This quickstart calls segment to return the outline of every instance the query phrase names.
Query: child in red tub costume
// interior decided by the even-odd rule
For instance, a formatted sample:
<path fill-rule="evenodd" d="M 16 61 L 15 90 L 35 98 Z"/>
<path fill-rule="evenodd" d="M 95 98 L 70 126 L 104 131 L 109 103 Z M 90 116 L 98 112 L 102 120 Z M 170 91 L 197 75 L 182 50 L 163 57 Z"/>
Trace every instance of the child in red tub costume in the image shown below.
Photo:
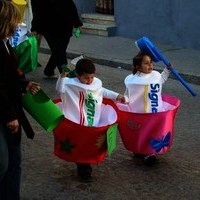
<path fill-rule="evenodd" d="M 79 125 L 81 125 L 85 132 L 91 131 L 91 129 L 95 131 L 95 127 L 104 127 L 117 121 L 117 114 L 113 110 L 112 106 L 102 106 L 103 98 L 107 98 L 124 102 L 125 100 L 124 96 L 120 95 L 120 94 L 110 90 L 103 88 L 101 80 L 95 77 L 95 66 L 91 60 L 85 58 L 81 58 L 77 63 L 75 67 L 76 77 L 72 78 L 66 77 L 67 73 L 65 72 L 62 73 L 59 78 L 56 85 L 56 89 L 60 92 L 61 96 L 62 103 L 60 107 L 64 114 L 66 119 L 72 122 L 76 123 L 77 129 L 74 127 L 77 131 Z M 90 164 L 96 161 L 83 159 L 84 157 L 79 156 L 77 164 L 77 169 L 79 177 L 83 180 L 90 181 L 92 177 L 91 178 L 92 169 Z M 78 134 L 82 134 L 82 138 L 76 138 L 79 140 L 87 141 L 87 135 L 83 133 L 83 130 L 78 130 Z M 56 135 L 58 129 L 54 131 L 55 135 Z M 91 148 L 88 152 L 91 154 L 92 150 Z M 87 157 L 87 151 L 86 153 L 85 157 Z M 78 153 L 83 153 L 82 151 Z"/>

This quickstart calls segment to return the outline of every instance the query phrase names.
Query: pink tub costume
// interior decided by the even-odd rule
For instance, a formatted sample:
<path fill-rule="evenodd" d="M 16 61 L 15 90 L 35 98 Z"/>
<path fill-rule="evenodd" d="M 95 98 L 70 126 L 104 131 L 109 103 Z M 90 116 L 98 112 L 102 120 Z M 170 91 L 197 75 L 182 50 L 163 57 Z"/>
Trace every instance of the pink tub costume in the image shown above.
<path fill-rule="evenodd" d="M 65 118 L 54 130 L 55 143 L 54 147 L 54 151 L 55 155 L 64 160 L 78 163 L 97 164 L 103 161 L 107 153 L 107 131 L 110 126 L 116 124 L 118 119 L 117 113 L 114 108 L 110 105 L 108 105 L 109 100 L 103 102 L 103 97 L 116 97 L 118 94 L 102 87 L 102 83 L 99 79 L 95 78 L 92 84 L 88 85 L 80 83 L 77 78 L 60 78 L 57 83 L 56 89 L 61 93 L 61 100 L 55 102 L 63 112 L 65 116 Z"/>
<path fill-rule="evenodd" d="M 126 77 L 125 84 L 127 89 L 125 93 L 126 93 L 131 101 L 127 104 L 117 103 L 119 118 L 119 130 L 123 143 L 127 150 L 139 154 L 162 154 L 169 150 L 172 145 L 173 140 L 174 136 L 174 121 L 177 110 L 180 104 L 180 100 L 175 97 L 167 95 L 161 95 L 162 89 L 162 83 L 167 79 L 168 75 L 164 72 L 160 74 L 159 72 L 154 71 L 150 74 L 137 73 L 134 75 L 132 74 Z"/>

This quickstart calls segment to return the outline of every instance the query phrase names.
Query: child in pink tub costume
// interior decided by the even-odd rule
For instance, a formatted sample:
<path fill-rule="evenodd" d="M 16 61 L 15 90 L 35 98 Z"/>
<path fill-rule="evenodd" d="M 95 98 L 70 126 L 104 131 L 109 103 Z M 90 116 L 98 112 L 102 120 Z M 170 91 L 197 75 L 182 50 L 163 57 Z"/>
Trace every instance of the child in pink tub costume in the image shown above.
<path fill-rule="evenodd" d="M 148 120 L 155 112 L 157 117 L 161 112 L 162 117 L 165 118 L 164 113 L 166 111 L 175 109 L 175 105 L 171 104 L 168 100 L 163 102 L 162 91 L 162 84 L 168 79 L 170 72 L 166 67 L 161 74 L 157 71 L 153 70 L 153 62 L 151 56 L 143 52 L 139 52 L 133 59 L 133 73 L 127 76 L 124 82 L 126 87 L 125 96 L 127 104 L 117 103 L 119 110 L 125 111 L 120 114 L 122 119 L 124 115 L 125 119 L 128 113 L 135 113 L 136 117 L 133 121 L 127 118 L 126 124 L 121 125 L 121 132 L 127 131 L 122 129 L 122 127 L 129 127 L 134 126 L 135 130 L 131 134 L 140 135 L 140 136 L 131 136 L 131 139 L 121 134 L 123 141 L 130 143 L 130 140 L 136 140 L 137 145 L 133 144 L 134 147 L 128 147 L 128 151 L 129 150 L 133 151 L 135 157 L 141 158 L 144 163 L 149 166 L 155 164 L 157 160 L 156 152 L 150 151 L 145 146 L 149 145 L 149 141 L 154 141 L 151 139 L 145 140 L 145 135 L 149 131 L 153 132 L 158 130 L 151 130 L 149 124 L 152 123 Z M 142 123 L 139 119 L 141 116 L 148 119 L 145 126 L 145 131 L 140 131 L 140 128 L 143 127 Z M 173 132 L 173 125 L 172 127 L 169 132 Z M 156 123 L 156 117 L 153 121 L 153 123 Z M 173 123 L 173 117 L 169 118 Z M 171 137 L 167 133 L 166 138 Z M 141 137 L 141 133 L 146 133 Z M 175 116 L 173 112 L 172 116 Z M 152 152 L 154 153 L 147 153 Z"/>

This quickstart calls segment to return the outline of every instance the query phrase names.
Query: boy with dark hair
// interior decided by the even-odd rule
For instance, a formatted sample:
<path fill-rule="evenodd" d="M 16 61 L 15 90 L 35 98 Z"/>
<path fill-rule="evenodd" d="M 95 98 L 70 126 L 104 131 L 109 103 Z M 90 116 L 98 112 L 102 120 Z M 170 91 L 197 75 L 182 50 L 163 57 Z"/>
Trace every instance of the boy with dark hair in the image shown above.
<path fill-rule="evenodd" d="M 94 64 L 91 60 L 86 58 L 81 58 L 77 63 L 75 67 L 76 74 L 76 78 L 70 78 L 66 77 L 69 72 L 62 72 L 58 80 L 56 85 L 56 89 L 60 92 L 62 101 L 62 110 L 66 118 L 74 122 L 84 126 L 93 126 L 95 127 L 99 125 L 100 117 L 101 113 L 101 109 L 103 98 L 107 98 L 120 101 L 125 102 L 124 96 L 120 94 L 102 87 L 102 83 L 101 80 L 95 77 L 95 73 L 96 69 Z M 91 176 L 92 170 L 90 164 L 81 163 L 77 163 L 78 176 L 80 176 L 81 180 L 85 181 L 90 182 L 92 178 Z M 88 116 L 87 107 L 87 102 L 93 102 L 93 114 L 92 121 L 90 116 Z"/>

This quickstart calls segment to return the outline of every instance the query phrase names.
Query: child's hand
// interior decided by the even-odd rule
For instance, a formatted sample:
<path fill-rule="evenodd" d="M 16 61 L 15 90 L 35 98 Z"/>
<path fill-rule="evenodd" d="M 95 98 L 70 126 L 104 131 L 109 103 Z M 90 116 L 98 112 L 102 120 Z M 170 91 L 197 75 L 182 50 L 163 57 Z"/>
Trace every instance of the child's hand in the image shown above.
<path fill-rule="evenodd" d="M 124 103 L 126 102 L 125 97 L 123 95 L 119 94 L 116 99 L 116 100 L 121 102 Z"/>
<path fill-rule="evenodd" d="M 18 131 L 19 127 L 19 123 L 17 119 L 16 119 L 14 120 L 13 120 L 7 123 L 7 127 L 9 128 L 12 133 L 16 133 Z"/>
<path fill-rule="evenodd" d="M 67 77 L 68 73 L 68 72 L 63 71 L 60 75 L 61 78 L 63 78 Z"/>
<path fill-rule="evenodd" d="M 168 66 L 163 69 L 169 71 L 171 71 L 169 70 L 173 67 L 170 66 Z"/>

